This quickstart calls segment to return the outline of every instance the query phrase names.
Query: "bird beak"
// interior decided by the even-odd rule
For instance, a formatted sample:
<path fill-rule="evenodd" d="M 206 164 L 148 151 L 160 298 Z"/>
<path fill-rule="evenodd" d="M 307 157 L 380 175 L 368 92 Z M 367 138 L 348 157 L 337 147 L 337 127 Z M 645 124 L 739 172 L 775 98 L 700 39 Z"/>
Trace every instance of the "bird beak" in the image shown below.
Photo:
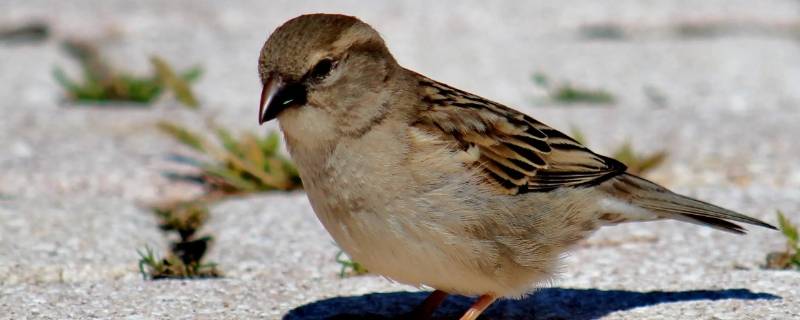
<path fill-rule="evenodd" d="M 259 115 L 259 125 L 276 118 L 282 111 L 291 106 L 298 105 L 304 105 L 307 101 L 307 87 L 300 81 L 294 82 L 285 80 L 279 74 L 272 72 L 268 77 L 263 86 L 260 102 Z"/>
<path fill-rule="evenodd" d="M 270 74 L 262 89 L 259 111 L 259 125 L 260 125 L 273 119 L 285 108 L 285 105 L 276 99 L 281 91 L 284 85 L 282 78 L 276 74 Z"/>

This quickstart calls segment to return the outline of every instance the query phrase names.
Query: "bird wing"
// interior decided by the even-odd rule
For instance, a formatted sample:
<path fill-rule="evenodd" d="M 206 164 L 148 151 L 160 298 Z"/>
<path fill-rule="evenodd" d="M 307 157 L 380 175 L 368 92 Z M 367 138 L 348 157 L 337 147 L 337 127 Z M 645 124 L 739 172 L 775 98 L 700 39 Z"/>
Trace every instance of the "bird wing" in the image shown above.
<path fill-rule="evenodd" d="M 520 112 L 499 104 L 426 78 L 419 75 L 423 108 L 415 124 L 431 132 L 437 132 L 444 140 L 453 140 L 457 146 L 466 150 L 477 147 L 480 155 L 478 163 L 482 167 L 487 179 L 494 182 L 511 194 L 548 191 L 563 187 L 584 187 L 596 185 L 625 172 L 626 166 L 617 160 L 596 154 L 572 138 Z"/>

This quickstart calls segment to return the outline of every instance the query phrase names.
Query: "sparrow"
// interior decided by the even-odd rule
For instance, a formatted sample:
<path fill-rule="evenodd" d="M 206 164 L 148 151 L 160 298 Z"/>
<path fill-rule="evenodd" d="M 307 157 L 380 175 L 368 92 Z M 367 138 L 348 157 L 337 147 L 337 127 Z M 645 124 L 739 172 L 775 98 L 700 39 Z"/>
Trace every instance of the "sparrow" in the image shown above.
<path fill-rule="evenodd" d="M 295 17 L 276 29 L 268 38 L 259 54 L 258 71 L 263 85 L 259 113 L 259 125 L 277 118 L 291 157 L 295 161 L 313 210 L 333 239 L 348 255 L 372 272 L 401 283 L 436 289 L 414 312 L 415 317 L 428 318 L 448 294 L 480 296 L 460 319 L 474 320 L 497 299 L 519 297 L 552 278 L 565 252 L 599 228 L 620 223 L 669 219 L 679 220 L 741 234 L 746 231 L 738 222 L 776 229 L 772 225 L 736 212 L 671 192 L 659 185 L 627 172 L 624 163 L 591 151 L 576 140 L 519 111 L 431 79 L 399 65 L 376 30 L 355 17 L 331 14 L 312 14 Z"/>

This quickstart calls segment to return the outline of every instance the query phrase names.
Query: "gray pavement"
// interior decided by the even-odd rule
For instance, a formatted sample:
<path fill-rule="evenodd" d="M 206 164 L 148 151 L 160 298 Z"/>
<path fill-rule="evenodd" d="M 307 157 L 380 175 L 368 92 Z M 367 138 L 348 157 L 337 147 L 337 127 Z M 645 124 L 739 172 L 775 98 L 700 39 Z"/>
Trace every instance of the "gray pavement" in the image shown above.
<path fill-rule="evenodd" d="M 199 129 L 208 118 L 236 130 L 267 130 L 256 126 L 256 102 L 259 89 L 255 64 L 258 51 L 269 32 L 286 19 L 308 12 L 338 12 L 356 15 L 379 29 L 401 64 L 455 86 L 513 106 L 559 129 L 581 128 L 593 149 L 607 153 L 628 139 L 642 151 L 668 150 L 670 158 L 649 177 L 681 192 L 774 222 L 776 208 L 800 223 L 800 49 L 800 3 L 796 1 L 544 1 L 496 4 L 484 1 L 401 2 L 195 1 L 0 1 L 0 25 L 39 19 L 52 25 L 53 36 L 46 43 L 0 44 L 0 207 L 0 319 L 386 319 L 397 318 L 424 298 L 418 290 L 373 276 L 339 279 L 335 244 L 319 224 L 302 192 L 262 194 L 216 203 L 205 231 L 217 237 L 208 259 L 218 263 L 226 278 L 218 280 L 148 282 L 138 275 L 136 250 L 145 246 L 166 249 L 166 241 L 145 205 L 156 200 L 197 195 L 198 187 L 166 179 L 164 171 L 186 169 L 169 160 L 170 154 L 192 154 L 155 130 L 155 122 L 166 118 Z M 486 319 L 800 319 L 800 272 L 768 271 L 760 268 L 767 252 L 784 248 L 780 233 L 754 228 L 744 237 L 675 222 L 656 222 L 605 228 L 571 252 L 559 277 L 525 299 L 502 301 L 488 311 Z M 148 55 L 157 52 L 180 68 L 202 63 L 206 72 L 196 87 L 203 109 L 200 114 L 182 109 L 168 96 L 146 109 L 127 106 L 106 109 L 65 103 L 51 73 L 57 64 L 74 73 L 78 69 L 59 48 L 58 40 L 75 35 L 98 40 L 115 64 L 137 72 L 149 72 Z M 581 86 L 606 89 L 618 98 L 614 106 L 554 106 L 532 82 L 531 75 L 538 71 Z M 737 24 L 747 28 L 690 38 L 676 31 L 680 25 L 709 22 L 713 25 Z M 585 39 L 580 30 L 597 24 L 615 24 L 626 30 L 624 39 Z M 465 297 L 452 297 L 436 317 L 451 320 L 471 302 Z"/>

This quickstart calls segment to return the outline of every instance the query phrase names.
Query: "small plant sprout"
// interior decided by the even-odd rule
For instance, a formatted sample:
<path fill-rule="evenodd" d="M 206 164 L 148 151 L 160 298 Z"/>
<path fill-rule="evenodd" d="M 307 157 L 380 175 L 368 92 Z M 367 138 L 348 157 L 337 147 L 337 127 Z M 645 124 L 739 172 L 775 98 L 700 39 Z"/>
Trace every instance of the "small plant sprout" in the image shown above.
<path fill-rule="evenodd" d="M 345 253 L 345 252 L 340 250 L 335 257 L 335 261 L 341 265 L 340 273 L 339 274 L 340 278 L 344 278 L 348 276 L 357 276 L 367 274 L 369 271 L 363 266 L 357 262 L 351 260 Z"/>
<path fill-rule="evenodd" d="M 779 228 L 786 239 L 786 249 L 783 251 L 769 253 L 766 258 L 766 268 L 771 269 L 790 269 L 792 268 L 800 270 L 800 234 L 798 231 L 798 227 L 791 222 L 781 211 L 777 211 L 777 215 L 779 223 Z"/>
<path fill-rule="evenodd" d="M 140 257 L 138 265 L 140 273 L 144 279 L 152 278 L 151 275 L 156 274 L 162 274 L 164 271 L 164 264 L 159 261 L 154 252 L 149 246 L 145 246 L 144 251 L 136 250 Z"/>
<path fill-rule="evenodd" d="M 298 189 L 302 187 L 298 173 L 291 161 L 279 154 L 278 150 L 280 138 L 276 132 L 269 133 L 265 136 L 259 137 L 251 133 L 245 133 L 238 137 L 234 137 L 229 131 L 219 127 L 213 129 L 219 143 L 211 143 L 203 137 L 180 125 L 168 122 L 160 122 L 158 126 L 160 130 L 190 148 L 209 157 L 212 161 L 195 161 L 194 164 L 202 170 L 201 177 L 211 188 L 212 192 L 219 192 L 225 194 L 234 194 L 274 190 L 289 190 Z"/>
<path fill-rule="evenodd" d="M 140 258 L 138 266 L 141 274 L 145 280 L 206 278 L 216 278 L 222 275 L 216 268 L 216 264 L 208 263 L 191 262 L 187 263 L 175 255 L 171 255 L 165 258 L 158 258 L 150 247 L 145 247 L 145 251 L 138 251 Z"/>
<path fill-rule="evenodd" d="M 145 104 L 153 102 L 165 89 L 174 92 L 176 99 L 184 105 L 193 109 L 198 107 L 198 103 L 188 84 L 198 79 L 202 72 L 200 68 L 196 67 L 178 74 L 161 58 L 156 56 L 151 57 L 151 62 L 155 71 L 152 76 L 134 76 L 125 72 L 114 69 L 101 55 L 96 47 L 90 43 L 72 40 L 64 43 L 65 50 L 80 63 L 84 79 L 77 81 L 69 78 L 61 68 L 54 68 L 54 76 L 57 82 L 64 88 L 68 99 L 76 101 L 101 103 L 115 101 L 121 101 Z"/>
<path fill-rule="evenodd" d="M 192 237 L 196 232 L 206 221 L 208 217 L 208 210 L 204 203 L 197 201 L 185 201 L 159 205 L 152 208 L 153 212 L 160 218 L 159 228 L 168 232 L 173 231 L 178 233 L 182 241 L 186 241 Z"/>
<path fill-rule="evenodd" d="M 536 85 L 546 91 L 550 99 L 558 103 L 565 104 L 587 103 L 588 104 L 611 104 L 615 102 L 614 96 L 606 91 L 598 89 L 586 89 L 575 86 L 569 83 L 564 83 L 553 86 L 548 78 L 545 74 L 536 72 L 533 76 L 533 80 Z"/>
<path fill-rule="evenodd" d="M 182 75 L 177 75 L 171 66 L 164 60 L 157 56 L 152 56 L 151 61 L 156 71 L 156 77 L 161 84 L 172 91 L 179 102 L 192 109 L 197 109 L 199 104 L 188 82 L 200 77 L 201 71 L 199 68 L 195 68 L 191 69 Z"/>
<path fill-rule="evenodd" d="M 614 40 L 624 40 L 628 37 L 625 30 L 623 26 L 615 24 L 609 23 L 601 23 L 597 24 L 592 24 L 581 26 L 579 29 L 579 34 L 582 38 L 589 39 Z"/>
<path fill-rule="evenodd" d="M 620 161 L 628 167 L 627 172 L 634 174 L 641 175 L 645 174 L 663 164 L 668 155 L 666 151 L 663 150 L 648 154 L 643 154 L 635 150 L 630 142 L 626 142 L 617 148 L 611 153 L 611 157 Z M 585 136 L 577 127 L 572 127 L 570 136 L 581 144 L 587 144 Z"/>
<path fill-rule="evenodd" d="M 667 159 L 667 153 L 663 150 L 648 154 L 643 154 L 634 150 L 630 142 L 625 142 L 624 144 L 617 148 L 612 157 L 624 163 L 628 168 L 628 172 L 635 174 L 644 174 L 661 165 Z"/>
<path fill-rule="evenodd" d="M 23 24 L 10 26 L 0 26 L 0 43 L 10 43 L 15 44 L 19 43 L 40 42 L 46 40 L 50 34 L 50 27 L 46 23 L 39 21 L 31 21 Z"/>
<path fill-rule="evenodd" d="M 578 127 L 574 126 L 571 127 L 570 135 L 572 138 L 581 144 L 585 145 L 589 142 L 588 141 L 585 136 L 585 135 Z"/>
<path fill-rule="evenodd" d="M 145 279 L 152 280 L 174 278 L 207 278 L 220 277 L 221 274 L 214 263 L 204 263 L 202 260 L 212 240 L 211 236 L 195 237 L 197 230 L 206 222 L 208 215 L 208 210 L 204 202 L 196 201 L 189 201 L 185 202 L 176 202 L 153 207 L 153 213 L 160 219 L 159 226 L 164 232 L 176 232 L 180 239 L 172 242 L 169 254 L 164 258 L 157 258 L 153 250 L 148 247 L 143 251 L 138 251 L 140 257 L 139 264 L 139 269 Z"/>

